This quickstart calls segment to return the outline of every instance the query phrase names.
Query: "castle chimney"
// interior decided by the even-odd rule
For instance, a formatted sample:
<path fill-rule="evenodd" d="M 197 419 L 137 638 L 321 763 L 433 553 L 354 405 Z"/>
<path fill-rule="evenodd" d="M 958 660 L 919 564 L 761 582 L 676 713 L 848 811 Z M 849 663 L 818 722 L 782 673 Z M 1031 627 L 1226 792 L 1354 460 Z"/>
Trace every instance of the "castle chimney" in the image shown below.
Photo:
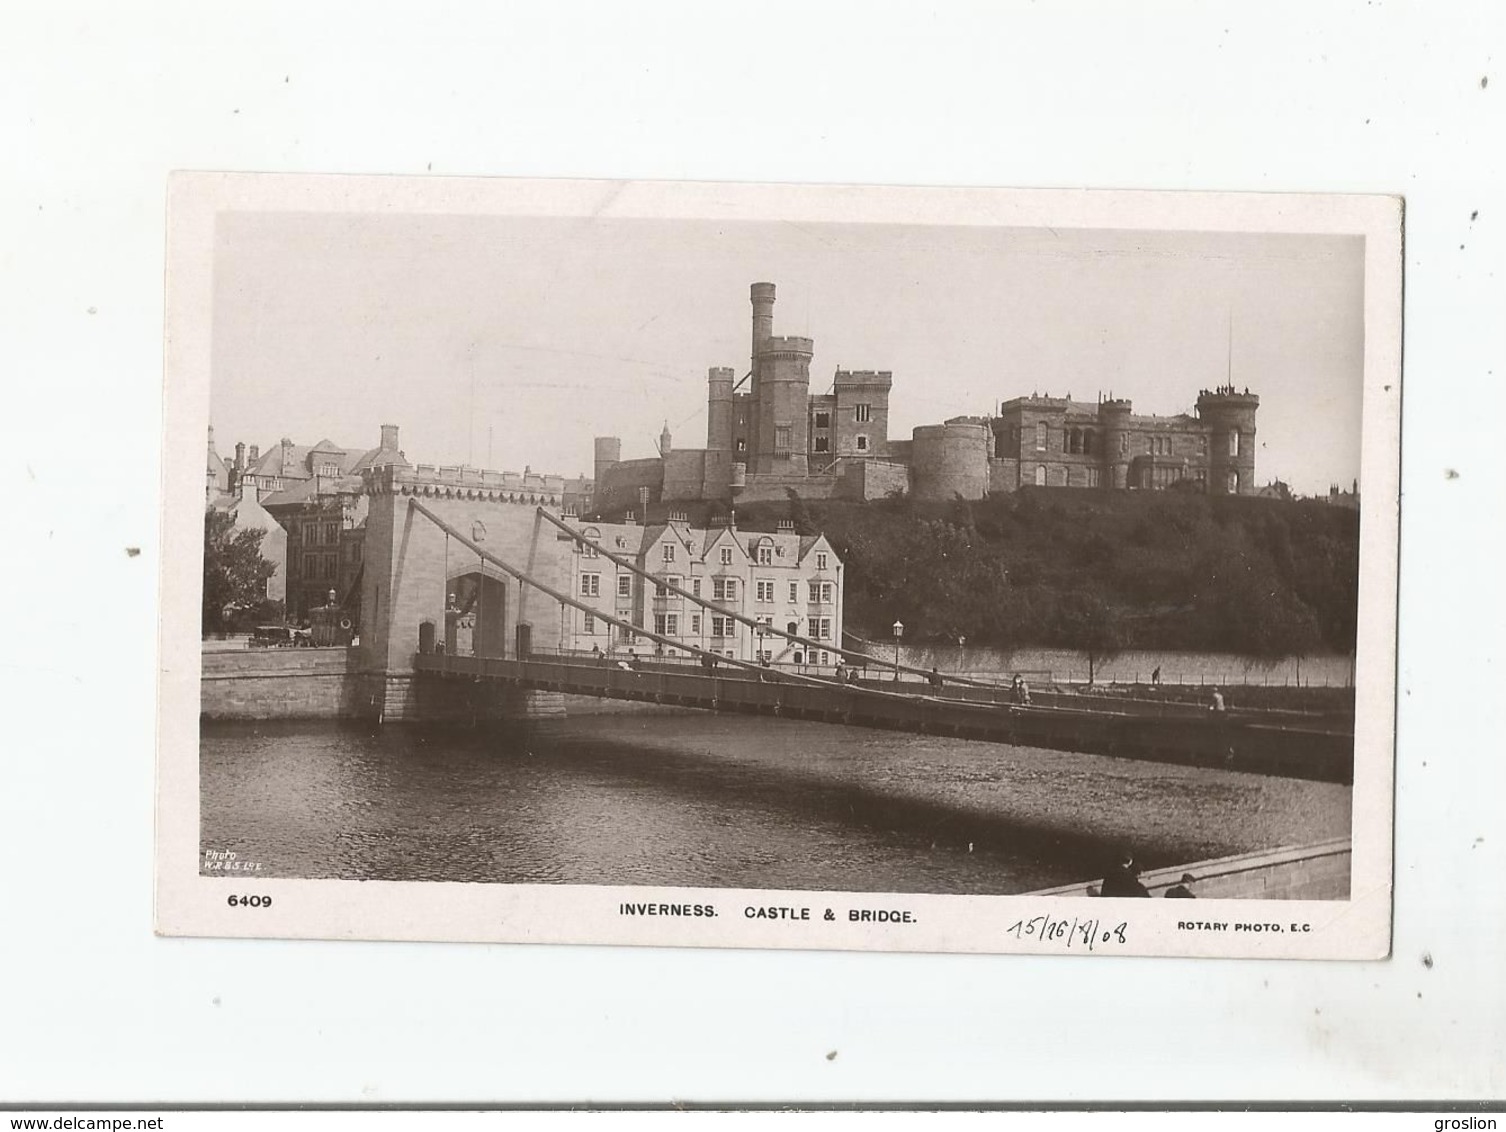
<path fill-rule="evenodd" d="M 383 424 L 380 433 L 381 437 L 380 448 L 389 451 L 397 451 L 399 447 L 399 429 L 397 425 Z"/>
<path fill-rule="evenodd" d="M 237 472 L 244 472 L 246 465 L 246 445 L 242 442 L 238 442 L 235 446 L 234 467 Z"/>
<path fill-rule="evenodd" d="M 257 463 L 259 456 L 259 446 L 254 444 L 249 447 L 248 462 L 248 466 L 253 466 Z"/>

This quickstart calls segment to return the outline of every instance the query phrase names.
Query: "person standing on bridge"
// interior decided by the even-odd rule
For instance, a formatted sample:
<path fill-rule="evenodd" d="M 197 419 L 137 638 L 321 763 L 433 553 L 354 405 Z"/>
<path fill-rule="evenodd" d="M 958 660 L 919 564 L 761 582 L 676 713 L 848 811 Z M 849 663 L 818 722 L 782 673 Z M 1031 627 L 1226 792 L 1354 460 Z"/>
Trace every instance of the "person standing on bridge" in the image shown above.
<path fill-rule="evenodd" d="M 1209 710 L 1215 713 L 1223 713 L 1226 709 L 1224 698 L 1219 688 L 1215 686 L 1212 690 L 1212 702 Z"/>
<path fill-rule="evenodd" d="M 939 672 L 937 667 L 934 664 L 927 677 L 931 687 L 933 694 L 939 695 L 944 687 L 944 679 Z"/>

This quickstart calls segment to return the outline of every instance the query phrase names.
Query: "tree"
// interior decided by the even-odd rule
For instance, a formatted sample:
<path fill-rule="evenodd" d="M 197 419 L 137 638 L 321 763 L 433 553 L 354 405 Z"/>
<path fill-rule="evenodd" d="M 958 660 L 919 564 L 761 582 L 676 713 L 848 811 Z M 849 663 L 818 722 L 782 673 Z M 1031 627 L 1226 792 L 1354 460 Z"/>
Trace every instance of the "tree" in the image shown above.
<path fill-rule="evenodd" d="M 205 516 L 204 533 L 204 577 L 202 611 L 202 631 L 206 634 L 223 631 L 228 616 L 238 609 L 251 607 L 265 600 L 267 581 L 277 569 L 276 564 L 263 557 L 259 549 L 266 532 L 261 528 L 236 529 L 234 515 L 210 510 Z"/>
<path fill-rule="evenodd" d="M 1097 595 L 1079 590 L 1062 595 L 1059 612 L 1061 630 L 1068 644 L 1085 655 L 1089 665 L 1089 685 L 1095 684 L 1097 665 L 1118 655 L 1124 646 L 1125 638 L 1122 621 L 1118 614 Z"/>

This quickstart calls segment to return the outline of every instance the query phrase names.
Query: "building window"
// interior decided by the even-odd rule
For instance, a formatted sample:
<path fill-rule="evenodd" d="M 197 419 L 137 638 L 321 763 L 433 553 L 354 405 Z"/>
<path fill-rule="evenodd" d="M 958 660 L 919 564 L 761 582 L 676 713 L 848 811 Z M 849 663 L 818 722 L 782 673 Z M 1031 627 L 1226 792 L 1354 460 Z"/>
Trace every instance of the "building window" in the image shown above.
<path fill-rule="evenodd" d="M 662 546 L 662 561 L 667 563 L 675 561 L 675 546 L 667 543 Z"/>
<path fill-rule="evenodd" d="M 856 451 L 862 452 L 867 451 L 869 446 L 868 442 L 869 438 L 865 435 L 856 435 L 855 442 Z"/>
<path fill-rule="evenodd" d="M 724 566 L 730 566 L 733 562 L 733 550 L 729 547 L 723 547 L 720 551 L 720 563 Z"/>
<path fill-rule="evenodd" d="M 866 403 L 860 403 L 855 405 L 855 421 L 859 423 L 865 423 L 871 421 L 871 405 Z"/>
<path fill-rule="evenodd" d="M 1200 456 L 1205 457 L 1208 455 L 1208 438 L 1206 433 L 1198 436 L 1198 450 Z"/>
<path fill-rule="evenodd" d="M 1096 453 L 1096 436 L 1094 430 L 1090 428 L 1083 431 L 1082 442 L 1082 452 L 1086 455 L 1092 455 Z"/>
<path fill-rule="evenodd" d="M 764 543 L 757 546 L 757 563 L 761 566 L 768 566 L 772 565 L 773 555 L 773 549 L 771 545 Z"/>
<path fill-rule="evenodd" d="M 313 579 L 316 575 L 315 556 L 310 554 L 302 555 L 301 566 L 301 573 L 304 578 Z"/>
<path fill-rule="evenodd" d="M 738 438 L 735 443 L 735 451 L 740 454 L 745 454 L 747 450 L 747 444 L 745 438 Z"/>
<path fill-rule="evenodd" d="M 786 452 L 790 450 L 792 443 L 792 427 L 788 425 L 776 425 L 774 430 L 775 450 Z"/>
<path fill-rule="evenodd" d="M 761 603 L 772 603 L 774 600 L 774 582 L 771 580 L 758 580 L 756 583 L 756 600 Z"/>
<path fill-rule="evenodd" d="M 711 635 L 715 638 L 726 638 L 735 636 L 735 629 L 736 623 L 734 618 L 716 615 L 712 615 L 711 620 Z"/>
<path fill-rule="evenodd" d="M 697 577 L 691 580 L 691 592 L 693 596 L 697 598 L 701 596 L 701 579 Z"/>
<path fill-rule="evenodd" d="M 807 619 L 807 631 L 806 636 L 811 639 L 820 640 L 830 639 L 831 631 L 831 617 L 812 617 Z"/>
<path fill-rule="evenodd" d="M 829 452 L 829 442 L 827 437 L 823 435 L 818 435 L 814 438 L 813 445 L 813 451 L 817 453 L 825 453 Z"/>
<path fill-rule="evenodd" d="M 583 633 L 587 635 L 593 635 L 597 632 L 596 625 L 596 619 L 593 614 L 585 613 L 583 619 Z"/>
<path fill-rule="evenodd" d="M 1128 455 L 1129 439 L 1128 433 L 1120 432 L 1120 455 Z"/>
<path fill-rule="evenodd" d="M 790 603 L 796 603 L 798 600 L 798 581 L 789 581 L 788 599 Z"/>
<path fill-rule="evenodd" d="M 628 574 L 622 574 L 617 577 L 617 597 L 631 597 L 632 591 L 632 576 Z"/>
<path fill-rule="evenodd" d="M 581 595 L 589 597 L 600 596 L 600 585 L 601 575 L 597 573 L 581 573 Z"/>
<path fill-rule="evenodd" d="M 690 631 L 692 635 L 699 635 L 701 632 L 701 615 L 693 613 L 690 617 Z"/>
<path fill-rule="evenodd" d="M 654 618 L 654 631 L 661 636 L 673 637 L 678 636 L 678 614 L 656 614 Z"/>
<path fill-rule="evenodd" d="M 809 602 L 814 603 L 830 603 L 832 599 L 832 582 L 810 581 L 808 585 L 809 593 Z"/>
<path fill-rule="evenodd" d="M 830 414 L 826 411 L 819 411 L 814 414 L 814 421 L 816 429 L 827 429 L 830 425 Z"/>
<path fill-rule="evenodd" d="M 1087 487 L 1101 487 L 1101 478 L 1100 469 L 1095 467 L 1089 467 L 1087 470 Z"/>
<path fill-rule="evenodd" d="M 737 579 L 718 579 L 713 579 L 713 586 L 712 599 L 718 601 L 731 601 L 736 600 L 737 588 Z"/>
<path fill-rule="evenodd" d="M 824 552 L 818 552 L 816 555 L 816 570 L 824 570 L 828 568 L 828 555 Z"/>
<path fill-rule="evenodd" d="M 1047 468 L 1043 465 L 1036 466 L 1035 477 L 1035 486 L 1045 486 L 1047 482 Z"/>
<path fill-rule="evenodd" d="M 656 579 L 655 586 L 655 597 L 659 599 L 667 598 L 671 594 L 665 585 L 664 579 Z"/>
<path fill-rule="evenodd" d="M 1227 490 L 1229 494 L 1237 494 L 1239 490 L 1239 479 L 1237 470 L 1231 470 L 1228 472 L 1227 485 Z"/>
<path fill-rule="evenodd" d="M 1236 430 L 1231 430 L 1228 435 L 1228 452 L 1229 456 L 1234 457 L 1239 455 L 1239 434 Z"/>
<path fill-rule="evenodd" d="M 1037 421 L 1035 427 L 1035 431 L 1036 441 L 1035 446 L 1037 451 L 1045 451 L 1047 447 L 1047 424 L 1043 421 Z"/>

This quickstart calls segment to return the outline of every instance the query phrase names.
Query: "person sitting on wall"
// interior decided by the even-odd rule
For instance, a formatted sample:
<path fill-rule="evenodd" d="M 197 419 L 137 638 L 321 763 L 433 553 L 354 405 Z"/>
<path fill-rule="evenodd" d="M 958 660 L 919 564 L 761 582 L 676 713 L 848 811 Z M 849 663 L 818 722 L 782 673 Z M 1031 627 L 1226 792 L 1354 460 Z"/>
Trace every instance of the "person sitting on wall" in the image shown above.
<path fill-rule="evenodd" d="M 1224 698 L 1219 688 L 1215 686 L 1212 690 L 1212 702 L 1210 706 L 1210 710 L 1215 713 L 1223 713 L 1226 709 Z"/>
<path fill-rule="evenodd" d="M 1189 885 L 1195 882 L 1195 877 L 1189 873 L 1184 873 L 1181 878 L 1180 883 L 1170 888 L 1163 894 L 1163 898 L 1195 898 L 1195 894 L 1190 891 Z"/>
<path fill-rule="evenodd" d="M 1131 853 L 1125 851 L 1120 858 L 1118 864 L 1106 874 L 1100 888 L 1100 896 L 1112 898 L 1135 897 L 1149 897 L 1149 892 L 1139 880 L 1140 870 Z"/>

